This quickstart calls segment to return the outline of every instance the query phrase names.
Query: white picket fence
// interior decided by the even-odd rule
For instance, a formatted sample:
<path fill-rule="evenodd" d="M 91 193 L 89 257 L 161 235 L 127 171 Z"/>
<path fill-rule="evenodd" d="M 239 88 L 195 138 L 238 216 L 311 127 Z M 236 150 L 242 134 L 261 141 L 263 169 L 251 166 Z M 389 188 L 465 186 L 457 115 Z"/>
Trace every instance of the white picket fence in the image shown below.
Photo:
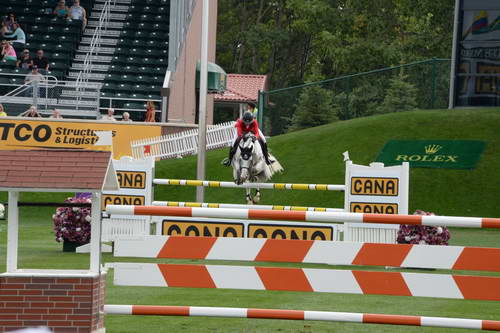
<path fill-rule="evenodd" d="M 198 129 L 193 129 L 182 132 L 156 137 L 132 141 L 131 146 L 133 157 L 136 159 L 141 159 L 147 157 L 161 158 L 165 159 L 172 158 L 179 158 L 183 156 L 195 154 L 198 152 Z M 236 133 L 233 121 L 220 124 L 207 126 L 207 150 L 217 149 L 231 145 Z"/>

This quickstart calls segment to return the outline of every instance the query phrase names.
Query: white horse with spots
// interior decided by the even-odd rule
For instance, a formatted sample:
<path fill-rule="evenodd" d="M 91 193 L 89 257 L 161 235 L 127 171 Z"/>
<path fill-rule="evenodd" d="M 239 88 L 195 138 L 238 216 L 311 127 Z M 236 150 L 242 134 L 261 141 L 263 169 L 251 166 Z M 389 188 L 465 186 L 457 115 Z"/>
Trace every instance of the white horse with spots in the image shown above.
<path fill-rule="evenodd" d="M 270 160 L 275 161 L 269 165 L 266 164 L 261 145 L 253 134 L 246 134 L 241 140 L 237 150 L 232 161 L 233 173 L 234 180 L 236 184 L 241 184 L 249 182 L 255 182 L 262 183 L 267 181 L 277 172 L 281 172 L 284 170 L 276 158 L 269 153 Z M 253 204 L 259 202 L 261 197 L 260 189 L 258 187 L 253 197 L 249 187 L 246 191 L 246 199 L 248 204 Z"/>

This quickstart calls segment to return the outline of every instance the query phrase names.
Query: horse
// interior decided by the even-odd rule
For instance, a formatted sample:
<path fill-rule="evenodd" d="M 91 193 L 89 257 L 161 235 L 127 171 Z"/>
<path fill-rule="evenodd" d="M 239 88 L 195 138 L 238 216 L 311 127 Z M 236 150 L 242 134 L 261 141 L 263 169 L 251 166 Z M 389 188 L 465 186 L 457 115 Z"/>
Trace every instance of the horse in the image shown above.
<path fill-rule="evenodd" d="M 262 150 L 261 145 L 253 134 L 247 132 L 240 141 L 238 148 L 232 160 L 233 176 L 235 183 L 239 185 L 249 182 L 258 183 L 266 182 L 277 172 L 283 171 L 283 169 L 275 157 L 270 154 L 270 159 L 275 161 L 271 165 L 267 165 Z M 246 192 L 246 199 L 248 204 L 254 204 L 259 202 L 261 197 L 260 189 L 256 188 L 256 193 L 252 196 L 251 189 L 247 187 Z"/>

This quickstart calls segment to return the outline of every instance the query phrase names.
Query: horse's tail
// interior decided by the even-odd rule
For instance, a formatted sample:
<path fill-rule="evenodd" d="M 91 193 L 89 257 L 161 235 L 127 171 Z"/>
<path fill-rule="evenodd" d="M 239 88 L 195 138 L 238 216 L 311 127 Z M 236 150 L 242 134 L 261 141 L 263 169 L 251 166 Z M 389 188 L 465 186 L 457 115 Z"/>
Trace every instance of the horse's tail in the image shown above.
<path fill-rule="evenodd" d="M 277 159 L 273 155 L 269 154 L 270 159 L 275 161 L 268 166 L 271 173 L 271 176 L 275 174 L 276 173 L 285 171 L 284 170 L 284 169 Z"/>

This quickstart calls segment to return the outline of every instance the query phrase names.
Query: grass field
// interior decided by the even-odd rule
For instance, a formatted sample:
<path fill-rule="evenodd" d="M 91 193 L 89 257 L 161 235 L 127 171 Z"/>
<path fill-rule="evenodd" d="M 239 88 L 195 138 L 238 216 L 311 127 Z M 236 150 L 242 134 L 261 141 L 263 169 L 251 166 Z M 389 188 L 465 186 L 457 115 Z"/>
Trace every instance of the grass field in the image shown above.
<path fill-rule="evenodd" d="M 476 169 L 470 171 L 442 169 L 412 169 L 410 179 L 410 209 L 424 209 L 443 215 L 486 216 L 500 217 L 498 201 L 500 190 L 497 172 L 500 168 L 500 113 L 494 110 L 469 110 L 441 111 L 437 110 L 400 113 L 337 123 L 270 139 L 270 146 L 287 170 L 272 181 L 282 182 L 325 183 L 343 184 L 344 170 L 341 153 L 348 149 L 354 163 L 367 164 L 374 160 L 378 152 L 388 139 L 478 139 L 487 141 L 486 149 Z M 472 318 L 500 320 L 500 302 L 476 301 L 393 296 L 332 294 L 324 293 L 284 292 L 138 287 L 121 287 L 112 285 L 112 271 L 108 275 L 107 304 L 145 304 L 247 307 L 381 313 Z M 465 332 L 461 329 L 416 328 L 398 326 L 286 321 L 202 318 L 118 316 L 106 316 L 107 332 L 366 332 Z M 54 209 L 23 208 L 21 212 L 20 268 L 50 268 L 85 269 L 89 262 L 88 254 L 62 253 L 62 245 L 54 241 L 51 218 Z M 265 191 L 262 204 L 287 204 L 332 207 L 341 207 L 343 200 L 338 193 L 295 191 Z M 500 247 L 500 231 L 452 228 L 452 245 Z M 180 160 L 166 161 L 157 164 L 156 173 L 158 178 L 194 178 L 196 166 L 194 157 Z M 218 164 L 226 152 L 218 151 L 208 154 L 207 180 L 231 180 L 230 170 Z M 194 188 L 155 187 L 155 199 L 162 200 L 193 201 Z M 223 189 L 206 189 L 207 202 L 244 203 L 244 195 L 241 190 Z M 0 220 L 0 272 L 5 270 L 6 222 Z M 62 201 L 67 194 L 50 195 L 23 194 L 21 200 Z M 110 254 L 103 254 L 104 262 L 123 261 L 154 261 L 146 259 L 113 258 Z M 6 199 L 5 193 L 0 193 L 0 202 Z M 258 265 L 282 266 L 278 264 L 258 263 Z M 458 274 L 481 274 L 474 272 L 458 272 Z M 307 267 L 327 267 L 324 265 L 307 265 Z M 184 260 L 180 262 L 199 263 L 191 260 Z M 171 259 L 160 262 L 179 262 Z M 351 269 L 347 267 L 335 267 L 341 269 Z M 238 262 L 239 265 L 252 265 Z"/>

